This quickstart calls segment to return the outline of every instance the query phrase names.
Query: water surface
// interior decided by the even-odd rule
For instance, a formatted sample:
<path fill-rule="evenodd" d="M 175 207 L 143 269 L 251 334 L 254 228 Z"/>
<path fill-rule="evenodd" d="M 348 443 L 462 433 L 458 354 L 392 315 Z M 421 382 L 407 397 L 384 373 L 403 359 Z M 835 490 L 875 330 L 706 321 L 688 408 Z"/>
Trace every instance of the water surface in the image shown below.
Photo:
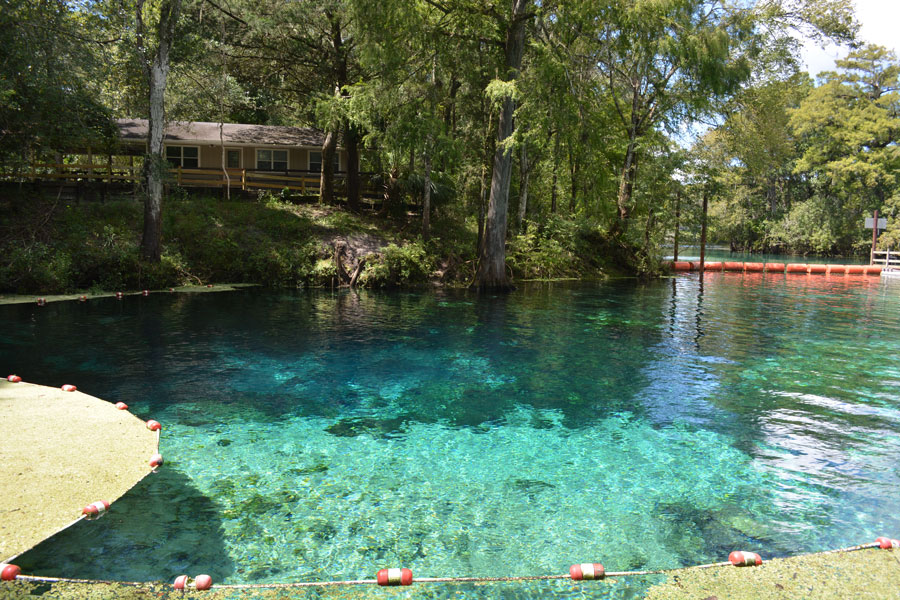
<path fill-rule="evenodd" d="M 485 576 L 565 573 L 572 562 L 603 562 L 608 570 L 674 567 L 724 559 L 732 549 L 753 549 L 767 558 L 849 545 L 900 532 L 896 504 L 900 419 L 900 287 L 871 277 L 707 273 L 702 283 L 695 273 L 661 281 L 527 286 L 508 296 L 480 297 L 461 292 L 409 293 L 243 291 L 226 294 L 172 295 L 0 307 L 0 365 L 32 382 L 56 385 L 69 381 L 90 395 L 128 403 L 134 413 L 163 422 L 164 468 L 117 502 L 104 520 L 81 523 L 18 559 L 24 571 L 48 575 L 149 581 L 208 571 L 218 583 L 371 578 L 379 567 L 408 566 L 419 576 Z M 633 597 L 648 584 L 643 580 L 607 585 L 536 584 L 527 586 L 438 588 L 433 597 L 547 597 Z"/>

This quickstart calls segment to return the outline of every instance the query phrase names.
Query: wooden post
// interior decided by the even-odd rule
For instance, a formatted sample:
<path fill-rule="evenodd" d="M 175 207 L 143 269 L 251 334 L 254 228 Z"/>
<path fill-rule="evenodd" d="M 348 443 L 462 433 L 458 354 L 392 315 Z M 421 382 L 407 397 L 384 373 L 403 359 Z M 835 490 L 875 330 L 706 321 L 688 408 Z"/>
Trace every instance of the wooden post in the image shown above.
<path fill-rule="evenodd" d="M 674 245 L 673 262 L 678 262 L 678 252 L 680 220 L 680 207 L 681 191 L 680 186 L 676 193 L 675 219 L 674 240 Z"/>
<path fill-rule="evenodd" d="M 241 181 L 242 191 L 246 191 L 247 188 L 246 183 L 246 168 L 243 168 L 241 172 Z"/>
<path fill-rule="evenodd" d="M 182 167 L 180 164 L 177 169 L 177 182 L 180 187 L 182 184 Z"/>
<path fill-rule="evenodd" d="M 873 231 L 872 246 L 870 256 L 870 264 L 874 264 L 874 254 L 876 249 L 878 230 L 878 212 L 877 208 L 874 212 L 873 227 Z"/>
<path fill-rule="evenodd" d="M 704 188 L 703 194 L 702 207 L 701 234 L 700 257 L 700 274 L 702 279 L 705 263 L 705 251 L 707 231 L 708 194 L 706 189 Z"/>

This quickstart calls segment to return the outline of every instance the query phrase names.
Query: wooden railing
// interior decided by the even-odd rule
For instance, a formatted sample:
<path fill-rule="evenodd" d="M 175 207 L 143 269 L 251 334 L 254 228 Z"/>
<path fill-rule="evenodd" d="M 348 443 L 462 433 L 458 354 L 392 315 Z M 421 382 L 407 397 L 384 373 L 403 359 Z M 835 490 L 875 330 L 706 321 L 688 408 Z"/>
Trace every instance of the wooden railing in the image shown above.
<path fill-rule="evenodd" d="M 900 268 L 900 251 L 883 250 L 885 251 L 876 250 L 872 252 L 871 263 L 874 265 L 880 265 L 887 268 L 893 267 L 896 268 Z"/>
<path fill-rule="evenodd" d="M 304 195 L 319 195 L 320 175 L 310 172 L 267 172 L 243 168 L 213 169 L 201 169 L 177 167 L 169 169 L 172 184 L 187 187 L 222 188 L 228 187 L 245 191 L 261 189 L 288 190 L 298 192 Z M 130 165 L 33 163 L 29 171 L 13 174 L 0 174 L 0 178 L 37 181 L 46 180 L 56 180 L 72 182 L 105 183 L 137 183 L 141 180 L 140 167 Z M 370 195 L 375 192 L 369 179 L 363 175 L 363 192 Z M 336 179 L 342 182 L 344 178 L 339 175 Z"/>

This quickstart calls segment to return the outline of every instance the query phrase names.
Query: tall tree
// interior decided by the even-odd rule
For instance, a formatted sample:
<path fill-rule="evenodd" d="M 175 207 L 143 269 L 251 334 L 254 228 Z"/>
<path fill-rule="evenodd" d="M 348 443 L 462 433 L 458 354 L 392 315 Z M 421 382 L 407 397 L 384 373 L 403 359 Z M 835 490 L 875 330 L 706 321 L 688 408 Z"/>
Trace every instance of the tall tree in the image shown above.
<path fill-rule="evenodd" d="M 135 9 L 137 43 L 149 86 L 149 114 L 148 153 L 145 162 L 146 194 L 144 202 L 144 222 L 140 253 L 144 259 L 158 262 L 161 257 L 161 213 L 164 179 L 167 166 L 163 145 L 165 122 L 165 94 L 170 65 L 170 55 L 181 8 L 181 0 L 162 0 L 156 15 L 155 40 L 148 33 L 145 22 L 149 7 L 144 0 L 136 0 Z"/>
<path fill-rule="evenodd" d="M 479 258 L 478 268 L 473 287 L 480 290 L 506 290 L 511 288 L 506 272 L 506 239 L 508 215 L 508 201 L 512 162 L 512 150 L 507 142 L 514 130 L 515 92 L 515 82 L 518 77 L 523 55 L 528 21 L 533 17 L 531 0 L 512 0 L 509 13 L 505 15 L 504 68 L 500 87 L 500 103 L 497 145 L 495 152 L 484 238 Z"/>

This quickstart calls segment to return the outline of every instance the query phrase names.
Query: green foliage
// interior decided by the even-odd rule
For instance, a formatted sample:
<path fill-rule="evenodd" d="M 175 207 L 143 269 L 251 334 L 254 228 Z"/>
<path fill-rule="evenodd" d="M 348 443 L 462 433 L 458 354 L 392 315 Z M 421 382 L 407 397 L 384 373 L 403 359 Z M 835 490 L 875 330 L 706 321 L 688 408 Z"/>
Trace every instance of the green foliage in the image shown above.
<path fill-rule="evenodd" d="M 381 255 L 367 261 L 360 279 L 361 284 L 366 287 L 380 288 L 401 286 L 405 287 L 419 285 L 426 283 L 434 268 L 432 256 L 428 252 L 423 241 L 419 239 L 401 246 L 392 243 L 385 247 Z"/>

